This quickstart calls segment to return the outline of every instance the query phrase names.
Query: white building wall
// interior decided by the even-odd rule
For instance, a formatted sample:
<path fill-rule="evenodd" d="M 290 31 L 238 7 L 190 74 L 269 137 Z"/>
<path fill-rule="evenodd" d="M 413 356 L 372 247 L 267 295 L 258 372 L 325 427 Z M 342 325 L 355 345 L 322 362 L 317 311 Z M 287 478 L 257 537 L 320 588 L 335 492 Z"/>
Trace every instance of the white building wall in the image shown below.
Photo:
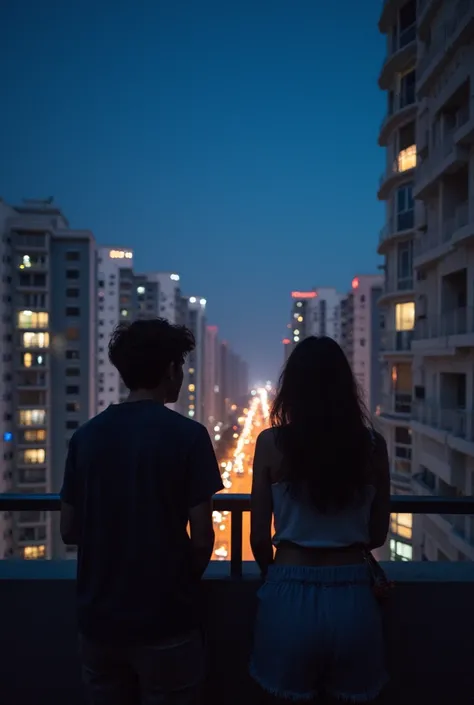
<path fill-rule="evenodd" d="M 383 286 L 383 277 L 376 275 L 359 275 L 352 280 L 353 304 L 353 352 L 352 359 L 353 371 L 363 396 L 366 407 L 370 409 L 371 405 L 373 377 L 373 338 L 375 332 L 373 328 L 373 317 L 374 317 L 372 292 L 374 288 Z"/>
<path fill-rule="evenodd" d="M 120 270 L 124 268 L 128 269 L 133 267 L 133 249 L 114 246 L 103 246 L 98 248 L 97 276 L 99 284 L 98 289 L 97 336 L 98 364 L 97 397 L 97 405 L 98 411 L 102 411 L 111 404 L 120 403 L 120 377 L 118 371 L 110 362 L 108 356 L 108 345 L 112 334 L 120 319 L 120 303 L 119 296 Z"/>

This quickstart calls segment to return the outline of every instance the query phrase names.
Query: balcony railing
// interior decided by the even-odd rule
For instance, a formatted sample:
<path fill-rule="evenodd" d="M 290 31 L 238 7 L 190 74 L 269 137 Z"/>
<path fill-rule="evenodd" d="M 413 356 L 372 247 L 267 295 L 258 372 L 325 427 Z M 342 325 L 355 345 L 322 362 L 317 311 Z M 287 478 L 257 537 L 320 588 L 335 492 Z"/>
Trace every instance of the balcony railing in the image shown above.
<path fill-rule="evenodd" d="M 401 150 L 398 155 L 380 177 L 379 184 L 379 191 L 387 181 L 396 175 L 401 174 L 413 169 L 417 166 L 417 150 L 416 145 L 411 145 L 405 149 Z"/>
<path fill-rule="evenodd" d="M 411 349 L 411 344 L 414 332 L 413 330 L 405 330 L 401 331 L 384 331 L 381 340 L 381 350 L 385 352 L 409 352 Z"/>
<path fill-rule="evenodd" d="M 223 512 L 228 511 L 231 516 L 230 576 L 234 578 L 242 578 L 243 568 L 242 552 L 243 542 L 243 514 L 250 511 L 250 495 L 237 494 L 215 495 L 214 500 L 214 510 Z M 425 496 L 397 496 L 391 496 L 391 513 L 430 514 L 446 514 L 453 515 L 474 514 L 474 497 L 467 497 L 448 499 L 443 497 Z M 59 494 L 0 494 L 0 512 L 34 512 L 59 511 L 61 504 Z"/>
<path fill-rule="evenodd" d="M 413 419 L 425 425 L 441 430 L 445 431 L 456 437 L 472 442 L 474 442 L 474 411 L 463 409 L 448 409 L 444 408 L 438 403 L 432 400 L 422 402 L 418 401 L 413 404 Z"/>
<path fill-rule="evenodd" d="M 399 278 L 394 280 L 391 278 L 386 279 L 384 285 L 384 294 L 388 294 L 388 295 L 407 292 L 413 289 L 413 276 L 407 276 L 409 277 Z"/>
<path fill-rule="evenodd" d="M 379 243 L 381 243 L 399 233 L 403 233 L 414 228 L 414 211 L 410 210 L 402 213 L 397 214 L 395 218 L 390 218 L 380 232 Z"/>
<path fill-rule="evenodd" d="M 474 333 L 474 307 L 456 309 L 436 316 L 429 316 L 425 318 L 419 318 L 416 322 L 414 340 L 433 339 Z"/>
<path fill-rule="evenodd" d="M 440 58 L 447 53 L 448 48 L 463 24 L 474 18 L 474 0 L 458 0 L 453 13 L 449 20 L 441 26 L 432 40 L 431 44 L 423 56 L 419 59 L 417 67 L 417 77 L 419 81 L 423 77 L 431 63 L 436 57 Z"/>
<path fill-rule="evenodd" d="M 408 416 L 411 414 L 412 402 L 412 397 L 411 393 L 403 392 L 395 392 L 391 394 L 385 394 L 382 396 L 381 413 L 389 415 L 395 415 Z"/>

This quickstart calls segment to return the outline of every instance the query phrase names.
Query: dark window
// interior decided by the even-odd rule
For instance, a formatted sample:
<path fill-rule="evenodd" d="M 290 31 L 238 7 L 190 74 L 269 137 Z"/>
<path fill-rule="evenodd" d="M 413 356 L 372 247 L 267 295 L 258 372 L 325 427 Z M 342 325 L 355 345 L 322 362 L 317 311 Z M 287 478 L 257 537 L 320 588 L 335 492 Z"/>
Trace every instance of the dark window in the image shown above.
<path fill-rule="evenodd" d="M 66 260 L 69 261 L 79 261 L 80 259 L 80 252 L 78 251 L 70 251 L 66 252 Z"/>
<path fill-rule="evenodd" d="M 77 429 L 79 426 L 79 422 L 74 420 L 70 420 L 66 421 L 66 429 L 70 430 Z"/>
<path fill-rule="evenodd" d="M 77 366 L 76 368 L 72 367 L 74 368 L 67 368 L 66 371 L 66 376 L 71 377 L 75 377 L 80 376 L 80 370 Z"/>
<path fill-rule="evenodd" d="M 69 279 L 79 279 L 79 274 L 80 276 L 79 270 L 73 269 L 69 269 L 67 270 L 66 271 L 66 278 Z"/>
<path fill-rule="evenodd" d="M 66 291 L 66 297 L 71 298 L 78 298 L 79 296 L 80 290 L 76 288 L 67 288 Z"/>
<path fill-rule="evenodd" d="M 69 412 L 78 412 L 80 407 L 78 402 L 67 402 L 66 405 L 66 411 Z"/>
<path fill-rule="evenodd" d="M 395 427 L 395 442 L 404 444 L 411 445 L 411 429 L 406 428 L 402 427 Z"/>
<path fill-rule="evenodd" d="M 98 285 L 99 288 L 103 288 L 105 287 L 105 283 L 104 280 L 99 280 Z"/>
<path fill-rule="evenodd" d="M 76 317 L 80 315 L 80 311 L 79 307 L 66 307 L 66 316 L 75 317 Z"/>
<path fill-rule="evenodd" d="M 77 385 L 70 385 L 66 386 L 66 394 L 69 395 L 75 395 L 79 394 L 79 386 Z"/>
<path fill-rule="evenodd" d="M 79 351 L 77 350 L 67 350 L 66 353 L 66 359 L 72 360 L 76 360 L 80 358 Z"/>
<path fill-rule="evenodd" d="M 361 338 L 360 340 L 360 344 L 363 348 L 364 347 L 366 342 L 364 338 Z"/>
<path fill-rule="evenodd" d="M 44 274 L 35 274 L 33 277 L 33 285 L 36 286 L 46 286 L 46 275 Z"/>
<path fill-rule="evenodd" d="M 413 121 L 406 125 L 401 128 L 399 132 L 399 151 L 405 150 L 409 147 L 413 146 L 416 142 L 415 141 L 415 122 Z"/>
<path fill-rule="evenodd" d="M 360 297 L 360 301 L 361 303 L 365 303 L 365 295 L 362 294 Z"/>

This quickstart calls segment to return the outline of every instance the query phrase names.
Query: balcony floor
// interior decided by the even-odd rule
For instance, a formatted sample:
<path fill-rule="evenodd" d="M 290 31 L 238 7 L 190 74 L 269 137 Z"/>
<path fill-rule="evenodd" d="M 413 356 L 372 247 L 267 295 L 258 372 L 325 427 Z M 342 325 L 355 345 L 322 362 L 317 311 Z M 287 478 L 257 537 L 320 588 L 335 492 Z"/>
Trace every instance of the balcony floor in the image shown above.
<path fill-rule="evenodd" d="M 474 563 L 396 563 L 387 565 L 388 574 L 397 584 L 384 613 L 387 636 L 389 667 L 393 680 L 384 702 L 388 705 L 473 705 L 474 673 L 472 667 L 474 620 L 472 598 L 474 587 Z M 74 562 L 0 561 L 0 620 L 4 647 L 0 661 L 0 703 L 7 705 L 84 705 L 80 681 L 80 669 L 77 657 L 74 608 Z M 246 674 L 259 581 L 253 564 L 244 564 L 244 579 L 234 581 L 228 577 L 229 565 L 215 564 L 210 568 L 202 590 L 206 630 L 209 644 L 210 676 L 203 699 L 203 705 L 237 705 L 258 703 L 258 694 Z"/>

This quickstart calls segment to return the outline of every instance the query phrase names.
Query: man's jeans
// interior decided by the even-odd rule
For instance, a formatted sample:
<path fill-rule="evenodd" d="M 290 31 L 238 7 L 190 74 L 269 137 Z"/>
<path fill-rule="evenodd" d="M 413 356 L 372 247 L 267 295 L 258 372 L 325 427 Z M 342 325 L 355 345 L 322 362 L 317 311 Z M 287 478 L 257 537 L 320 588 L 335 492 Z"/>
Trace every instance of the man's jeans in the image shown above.
<path fill-rule="evenodd" d="M 198 699 L 198 692 L 204 676 L 204 650 L 202 636 L 198 630 L 185 635 L 148 645 L 105 645 L 92 642 L 83 636 L 80 637 L 80 652 L 83 668 L 83 676 L 90 705 L 195 705 Z"/>

